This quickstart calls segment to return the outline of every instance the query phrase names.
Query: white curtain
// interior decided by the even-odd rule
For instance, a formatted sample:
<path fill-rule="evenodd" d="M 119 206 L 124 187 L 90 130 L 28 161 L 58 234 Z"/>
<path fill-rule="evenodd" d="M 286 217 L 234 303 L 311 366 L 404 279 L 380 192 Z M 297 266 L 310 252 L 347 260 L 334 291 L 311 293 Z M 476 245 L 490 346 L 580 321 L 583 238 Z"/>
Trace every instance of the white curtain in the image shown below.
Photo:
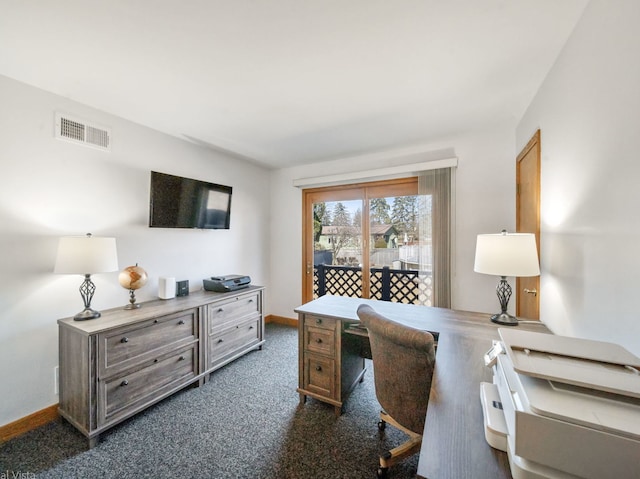
<path fill-rule="evenodd" d="M 451 258 L 451 168 L 444 168 L 421 172 L 418 178 L 418 233 L 420 245 L 419 252 L 419 269 L 421 273 L 421 280 L 431 287 L 425 291 L 427 297 L 426 305 L 449 308 L 451 304 Z"/>

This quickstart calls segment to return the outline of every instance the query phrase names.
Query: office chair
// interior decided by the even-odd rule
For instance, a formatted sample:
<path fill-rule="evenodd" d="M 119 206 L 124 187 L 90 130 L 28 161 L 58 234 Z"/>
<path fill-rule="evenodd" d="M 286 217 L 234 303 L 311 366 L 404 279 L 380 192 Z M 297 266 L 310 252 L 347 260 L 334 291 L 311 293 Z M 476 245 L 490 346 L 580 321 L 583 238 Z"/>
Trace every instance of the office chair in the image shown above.
<path fill-rule="evenodd" d="M 369 305 L 362 304 L 358 307 L 357 314 L 361 322 L 368 330 L 372 353 L 376 396 L 383 409 L 380 413 L 379 429 L 383 431 L 388 423 L 407 434 L 410 440 L 381 455 L 377 475 L 381 478 L 387 477 L 389 467 L 403 459 L 412 455 L 419 451 L 425 422 L 435 358 L 434 337 L 428 332 L 415 329 L 390 320 L 379 314 Z"/>

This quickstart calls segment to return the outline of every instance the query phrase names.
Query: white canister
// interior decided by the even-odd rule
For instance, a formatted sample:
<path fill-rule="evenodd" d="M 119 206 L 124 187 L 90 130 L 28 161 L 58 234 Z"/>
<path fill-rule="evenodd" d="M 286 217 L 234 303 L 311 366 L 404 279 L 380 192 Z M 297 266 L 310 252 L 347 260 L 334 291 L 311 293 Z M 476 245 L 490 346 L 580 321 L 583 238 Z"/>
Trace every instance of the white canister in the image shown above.
<path fill-rule="evenodd" d="M 176 282 L 174 277 L 160 277 L 158 285 L 158 294 L 159 298 L 164 299 L 171 299 L 175 297 L 176 286 Z"/>

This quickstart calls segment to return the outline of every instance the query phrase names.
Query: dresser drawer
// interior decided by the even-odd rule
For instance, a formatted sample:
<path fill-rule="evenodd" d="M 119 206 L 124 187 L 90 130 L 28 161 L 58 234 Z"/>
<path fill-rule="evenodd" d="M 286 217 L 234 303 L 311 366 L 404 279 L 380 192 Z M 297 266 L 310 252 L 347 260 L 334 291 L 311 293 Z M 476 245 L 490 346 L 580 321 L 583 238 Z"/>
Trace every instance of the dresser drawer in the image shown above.
<path fill-rule="evenodd" d="M 304 326 L 312 326 L 316 328 L 327 329 L 332 331 L 336 330 L 337 321 L 334 319 L 311 315 L 304 315 Z"/>
<path fill-rule="evenodd" d="M 169 350 L 174 349 L 181 343 L 189 343 L 197 339 L 198 331 L 197 310 L 194 309 L 146 321 L 130 326 L 98 334 L 99 377 L 105 377 L 133 366 Z"/>
<path fill-rule="evenodd" d="M 259 296 L 258 293 L 252 294 L 239 295 L 227 300 L 208 305 L 207 309 L 209 328 L 210 334 L 227 328 L 230 324 L 243 317 L 253 315 L 260 312 Z"/>
<path fill-rule="evenodd" d="M 141 406 L 146 406 L 149 401 L 182 386 L 197 375 L 198 352 L 197 343 L 185 348 L 169 354 L 164 357 L 153 360 L 139 369 L 115 376 L 108 380 L 99 382 L 99 426 L 119 417 L 132 413 Z"/>
<path fill-rule="evenodd" d="M 334 330 L 320 328 L 313 326 L 304 326 L 304 347 L 306 351 L 329 355 L 333 357 L 335 353 L 335 346 L 336 342 Z"/>
<path fill-rule="evenodd" d="M 255 316 L 249 320 L 244 321 L 231 328 L 219 333 L 212 335 L 209 340 L 209 367 L 214 366 L 239 351 L 254 344 L 259 343 L 261 339 L 260 316 Z"/>
<path fill-rule="evenodd" d="M 310 353 L 306 353 L 304 357 L 303 389 L 330 399 L 334 399 L 336 395 L 336 370 L 335 365 L 336 363 L 334 359 Z"/>

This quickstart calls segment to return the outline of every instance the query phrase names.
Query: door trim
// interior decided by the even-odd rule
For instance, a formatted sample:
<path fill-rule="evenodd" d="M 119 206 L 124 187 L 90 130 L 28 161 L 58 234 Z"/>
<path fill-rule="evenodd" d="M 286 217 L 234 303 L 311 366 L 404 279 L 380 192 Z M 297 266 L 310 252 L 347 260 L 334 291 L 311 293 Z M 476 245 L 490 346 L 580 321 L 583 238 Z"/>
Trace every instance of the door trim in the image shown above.
<path fill-rule="evenodd" d="M 518 155 L 516 159 L 516 232 L 521 232 L 520 201 L 519 186 L 521 182 L 521 177 L 519 164 L 522 160 L 533 148 L 537 146 L 536 169 L 537 180 L 535 187 L 537 197 L 535 237 L 539 261 L 540 259 L 540 209 L 541 187 L 541 132 L 539 128 L 534 134 L 527 144 Z M 522 291 L 520 278 L 516 278 L 516 316 L 520 316 L 520 308 Z M 537 290 L 536 298 L 538 305 L 538 312 L 539 314 L 540 280 L 538 276 L 536 283 L 537 283 L 536 291 Z"/>

